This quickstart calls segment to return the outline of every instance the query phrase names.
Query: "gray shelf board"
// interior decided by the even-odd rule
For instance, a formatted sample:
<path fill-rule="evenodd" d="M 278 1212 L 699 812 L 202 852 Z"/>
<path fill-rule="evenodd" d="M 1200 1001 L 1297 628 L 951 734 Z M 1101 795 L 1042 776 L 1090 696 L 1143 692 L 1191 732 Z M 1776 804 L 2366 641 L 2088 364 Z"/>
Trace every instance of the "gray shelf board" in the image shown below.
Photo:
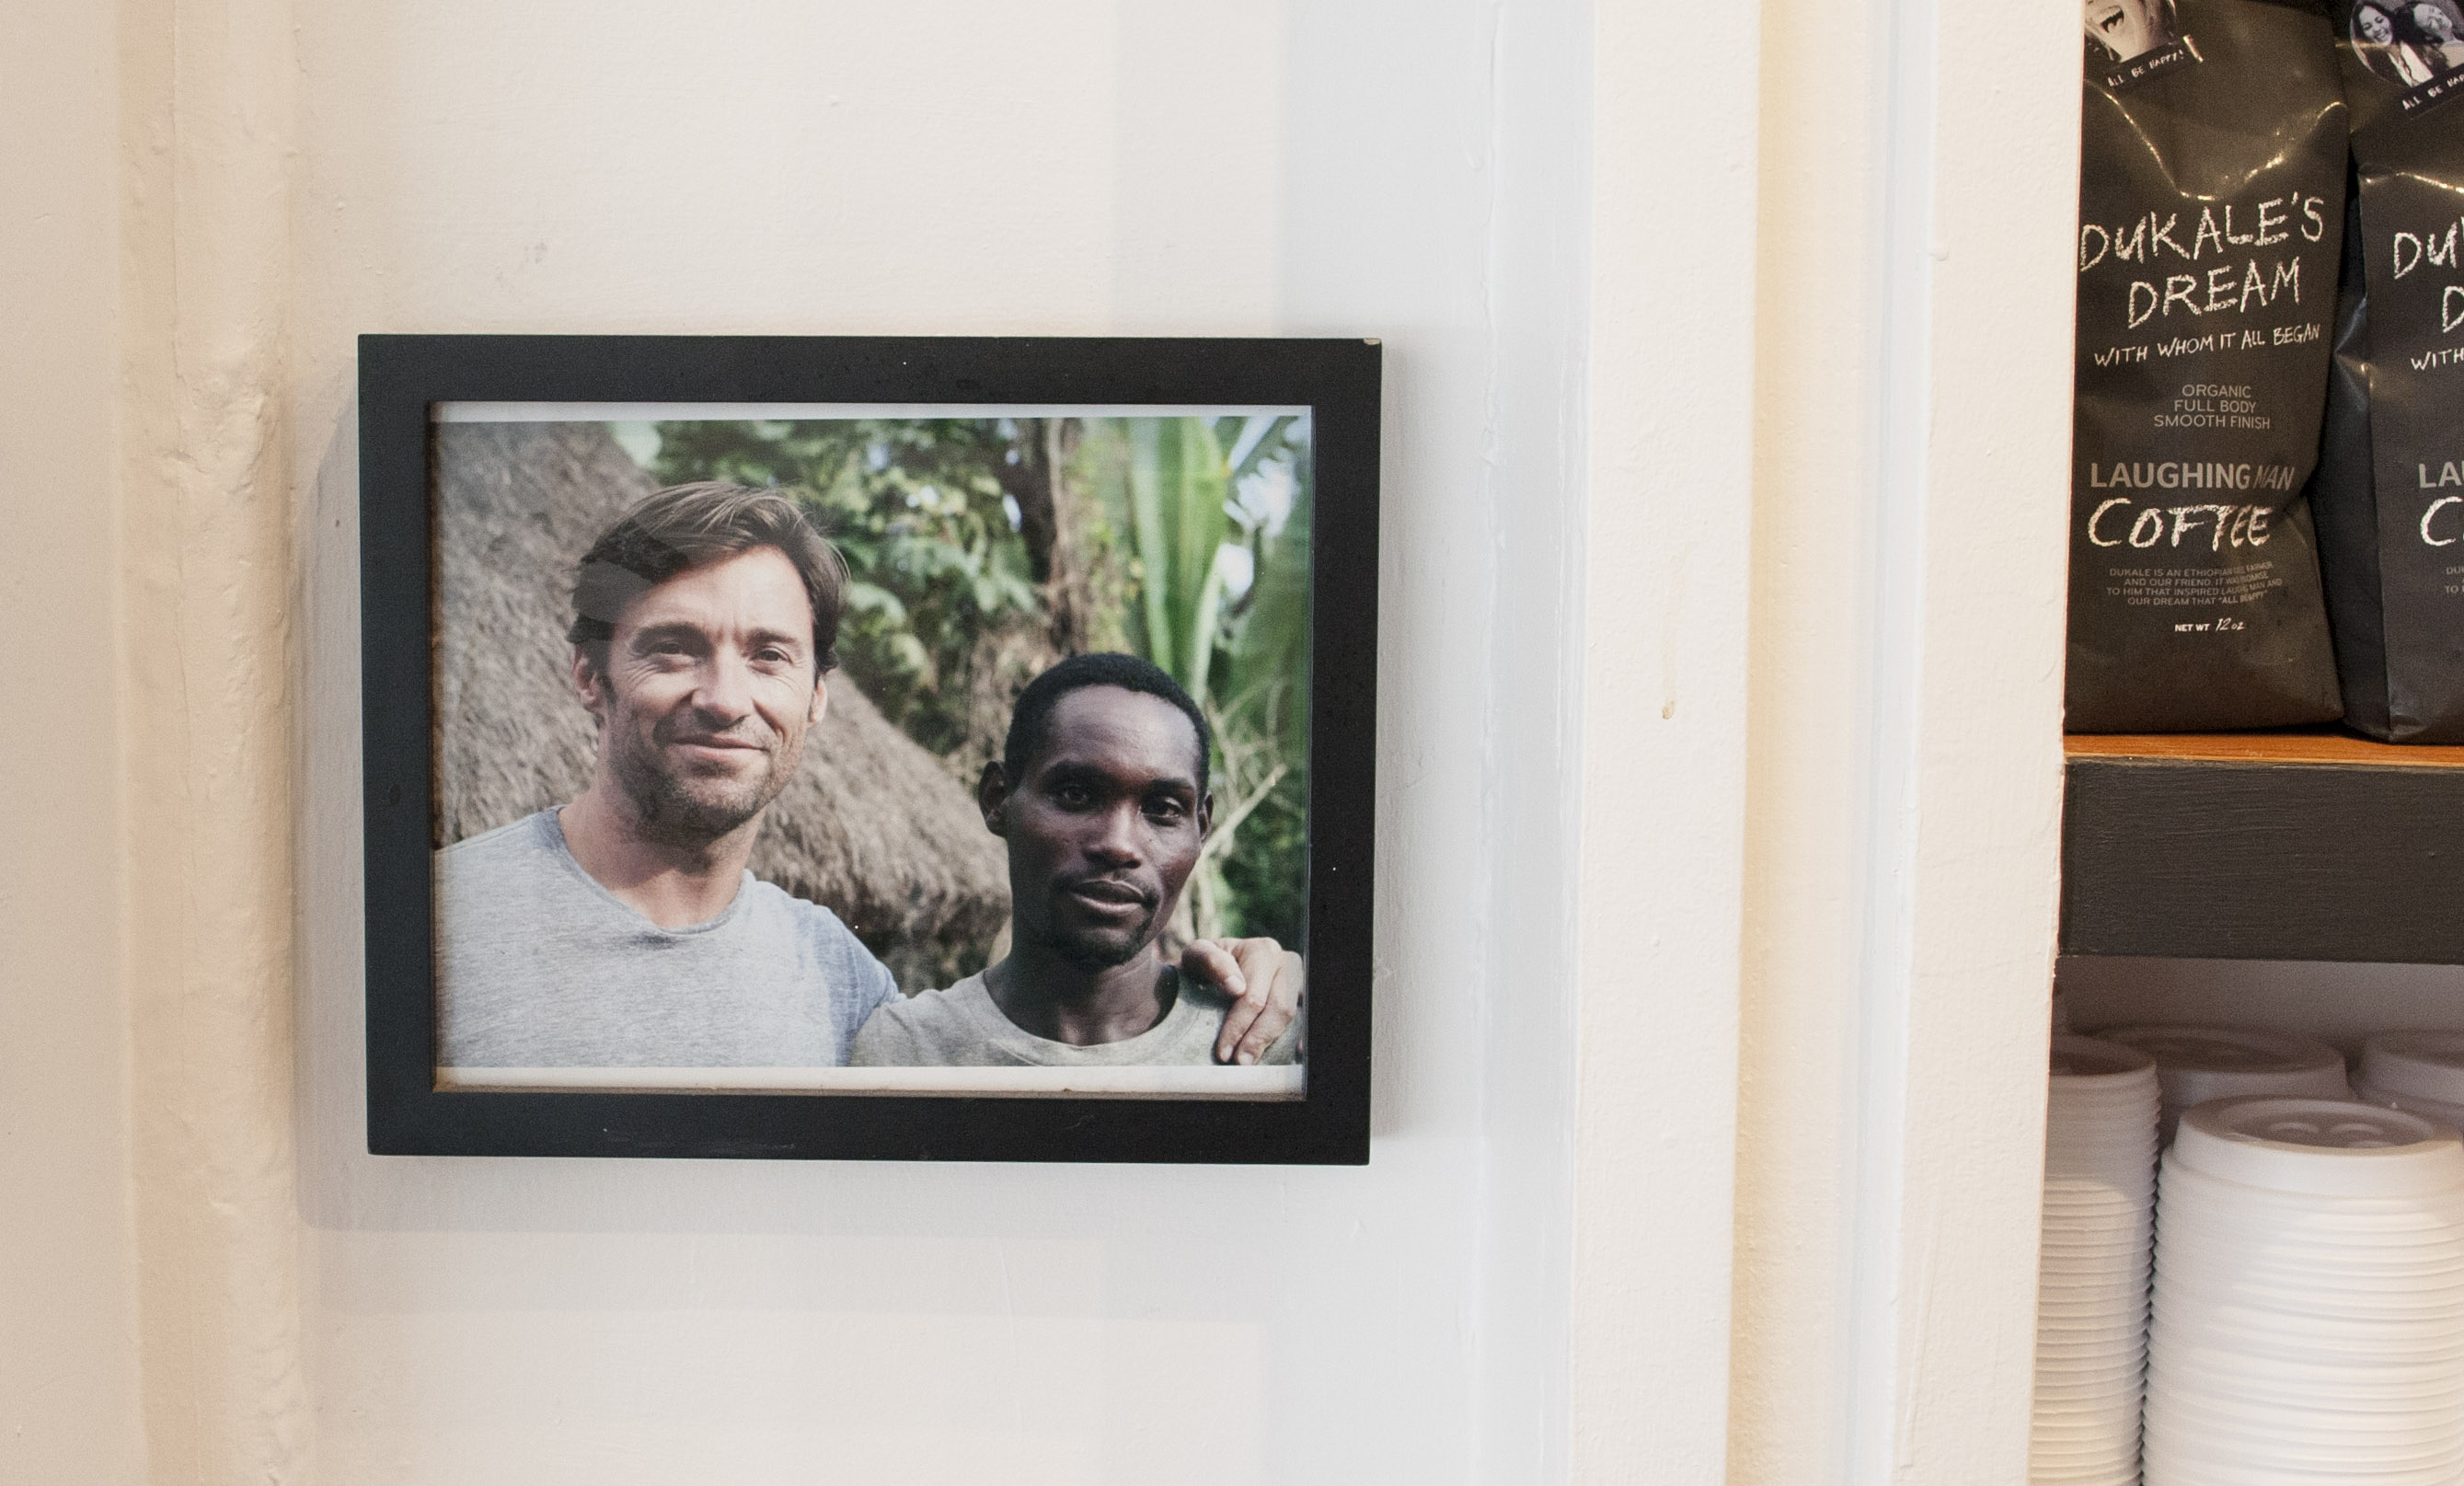
<path fill-rule="evenodd" d="M 2074 755 L 2067 764 L 2059 944 L 2064 954 L 2464 965 L 2464 768 L 2337 762 Z"/>

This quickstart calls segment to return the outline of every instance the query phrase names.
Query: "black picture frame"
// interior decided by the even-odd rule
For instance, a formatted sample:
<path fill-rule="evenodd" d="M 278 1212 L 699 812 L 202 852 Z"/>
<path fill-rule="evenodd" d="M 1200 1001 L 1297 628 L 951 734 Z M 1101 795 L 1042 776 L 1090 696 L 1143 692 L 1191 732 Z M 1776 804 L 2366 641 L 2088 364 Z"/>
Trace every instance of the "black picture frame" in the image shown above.
<path fill-rule="evenodd" d="M 1377 342 L 1353 339 L 914 338 L 714 336 L 367 335 L 359 339 L 367 1141 L 371 1154 L 1358 1164 L 1369 1161 L 1381 355 Z M 1308 915 L 1308 1051 L 1305 1097 L 1285 1101 L 748 1092 L 485 1091 L 438 1087 L 430 823 L 435 775 L 431 405 L 448 402 L 1306 406 L 1311 410 L 1313 465 Z"/>

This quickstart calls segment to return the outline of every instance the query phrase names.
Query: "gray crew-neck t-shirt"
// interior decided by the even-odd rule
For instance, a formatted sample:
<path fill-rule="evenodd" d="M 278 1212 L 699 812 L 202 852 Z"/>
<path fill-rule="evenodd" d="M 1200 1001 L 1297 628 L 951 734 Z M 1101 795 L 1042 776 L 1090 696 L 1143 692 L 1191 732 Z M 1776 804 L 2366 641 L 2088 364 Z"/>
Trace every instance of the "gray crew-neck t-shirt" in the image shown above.
<path fill-rule="evenodd" d="M 708 922 L 664 929 L 609 893 L 573 859 L 553 809 L 443 849 L 435 857 L 440 1063 L 448 1067 L 820 1067 L 845 1064 L 853 1036 L 877 1008 L 899 999 L 892 976 L 827 908 L 795 898 L 747 872 L 730 907 Z"/>
<path fill-rule="evenodd" d="M 1208 1065 L 1230 1001 L 1215 988 L 1180 976 L 1173 1007 L 1154 1028 L 1125 1041 L 1081 1046 L 1045 1038 L 1019 1028 L 1000 1009 L 978 973 L 948 988 L 888 1004 L 872 1015 L 856 1039 L 850 1060 L 856 1066 L 1089 1067 L 1095 1066 Z M 1296 1019 L 1260 1059 L 1263 1065 L 1297 1063 L 1300 1021 Z"/>

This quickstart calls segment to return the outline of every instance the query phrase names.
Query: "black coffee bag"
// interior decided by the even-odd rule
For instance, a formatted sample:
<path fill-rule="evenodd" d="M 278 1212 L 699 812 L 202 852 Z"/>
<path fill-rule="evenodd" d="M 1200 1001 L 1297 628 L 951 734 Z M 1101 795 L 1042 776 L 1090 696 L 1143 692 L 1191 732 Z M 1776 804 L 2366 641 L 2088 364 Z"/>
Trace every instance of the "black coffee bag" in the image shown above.
<path fill-rule="evenodd" d="M 2345 122 L 2331 26 L 2322 6 L 2266 0 L 2086 0 L 2088 63 L 2083 103 L 2067 720 L 2073 732 L 2237 729 L 2335 720 L 2342 709 L 2305 487 L 2317 456 L 2343 213 Z"/>
<path fill-rule="evenodd" d="M 2464 13 L 2453 0 L 2344 0 L 2338 16 L 2344 86 L 2351 116 L 2355 185 L 2326 434 L 2313 499 L 2349 724 L 2393 742 L 2464 743 Z"/>

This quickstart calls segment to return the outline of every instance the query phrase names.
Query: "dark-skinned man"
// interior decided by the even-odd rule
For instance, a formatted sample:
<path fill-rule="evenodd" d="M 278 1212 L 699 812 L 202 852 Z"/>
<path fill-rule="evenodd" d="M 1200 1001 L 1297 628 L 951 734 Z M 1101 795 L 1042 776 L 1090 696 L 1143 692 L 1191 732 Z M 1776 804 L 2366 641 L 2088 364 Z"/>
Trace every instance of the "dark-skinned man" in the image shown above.
<path fill-rule="evenodd" d="M 988 828 L 1007 843 L 1012 897 L 1012 943 L 1006 959 L 952 987 L 882 1007 L 859 1032 L 849 1062 L 861 1066 L 1122 1066 L 1210 1063 L 1226 1037 L 1227 998 L 1166 962 L 1156 946 L 1211 827 L 1208 724 L 1186 692 L 1162 670 L 1130 655 L 1089 654 L 1066 659 L 1030 683 L 1017 702 L 1001 760 L 985 766 L 978 798 Z M 1264 1064 L 1289 1064 L 1300 1058 L 1297 1022 L 1265 1050 Z"/>

